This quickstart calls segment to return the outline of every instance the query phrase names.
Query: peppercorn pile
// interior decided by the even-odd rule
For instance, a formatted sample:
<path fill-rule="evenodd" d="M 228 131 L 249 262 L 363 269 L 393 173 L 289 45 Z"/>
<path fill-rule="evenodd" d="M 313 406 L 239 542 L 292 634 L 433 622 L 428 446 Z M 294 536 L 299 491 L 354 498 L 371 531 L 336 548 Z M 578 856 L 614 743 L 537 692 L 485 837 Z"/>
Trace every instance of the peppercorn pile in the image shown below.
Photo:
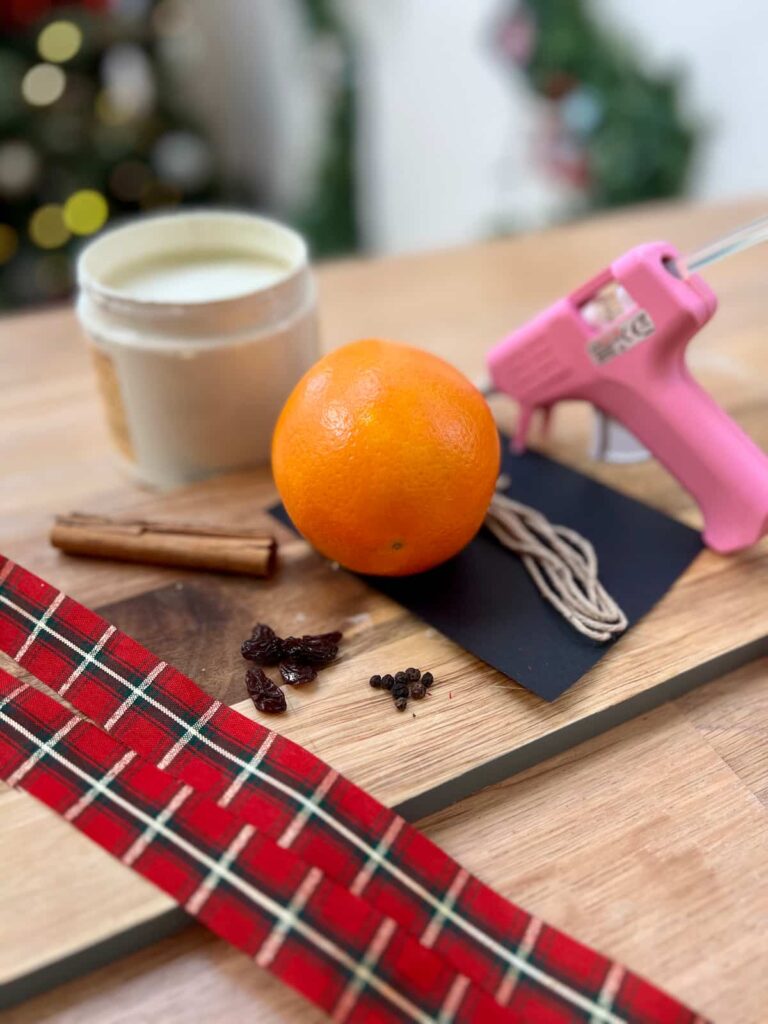
<path fill-rule="evenodd" d="M 419 669 L 410 667 L 403 671 L 399 671 L 393 675 L 389 674 L 371 676 L 369 682 L 371 687 L 375 689 L 383 689 L 391 692 L 395 707 L 399 711 L 406 711 L 409 697 L 415 700 L 422 700 L 435 681 L 431 672 L 421 673 Z"/>
<path fill-rule="evenodd" d="M 246 672 L 246 688 L 257 710 L 270 713 L 280 713 L 286 711 L 287 705 L 284 692 L 263 670 L 262 666 L 278 666 L 283 681 L 288 685 L 297 686 L 314 680 L 320 670 L 335 660 L 338 654 L 338 645 L 343 635 L 339 630 L 324 634 L 281 638 L 267 624 L 257 623 L 253 628 L 251 636 L 241 644 L 242 657 L 254 663 Z"/>

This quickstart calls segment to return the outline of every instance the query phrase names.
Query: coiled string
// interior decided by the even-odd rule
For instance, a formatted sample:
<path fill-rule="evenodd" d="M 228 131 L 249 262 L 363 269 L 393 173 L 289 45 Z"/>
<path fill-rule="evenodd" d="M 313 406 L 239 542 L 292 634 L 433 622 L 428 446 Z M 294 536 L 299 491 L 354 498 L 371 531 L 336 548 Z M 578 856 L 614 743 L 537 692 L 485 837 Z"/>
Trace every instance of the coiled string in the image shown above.
<path fill-rule="evenodd" d="M 518 554 L 541 594 L 575 630 L 596 642 L 605 643 L 624 632 L 629 624 L 626 615 L 599 581 L 597 556 L 591 543 L 573 529 L 551 523 L 542 513 L 496 492 L 486 515 L 485 524 L 503 546 Z"/>

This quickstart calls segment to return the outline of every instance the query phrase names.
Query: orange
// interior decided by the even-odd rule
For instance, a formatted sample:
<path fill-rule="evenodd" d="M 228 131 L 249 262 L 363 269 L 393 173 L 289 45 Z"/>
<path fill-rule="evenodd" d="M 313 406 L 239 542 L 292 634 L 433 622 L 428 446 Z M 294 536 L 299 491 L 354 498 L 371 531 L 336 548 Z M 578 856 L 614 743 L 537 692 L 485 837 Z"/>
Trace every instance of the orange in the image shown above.
<path fill-rule="evenodd" d="M 357 572 L 384 575 L 402 575 L 427 570 L 452 556 L 469 542 L 481 525 L 495 487 L 500 457 L 498 434 L 489 407 L 480 392 L 457 370 L 435 355 L 401 344 L 378 340 L 360 340 L 333 351 L 312 367 L 295 387 L 278 419 L 272 443 L 272 463 L 277 488 L 296 528 L 324 555 Z"/>

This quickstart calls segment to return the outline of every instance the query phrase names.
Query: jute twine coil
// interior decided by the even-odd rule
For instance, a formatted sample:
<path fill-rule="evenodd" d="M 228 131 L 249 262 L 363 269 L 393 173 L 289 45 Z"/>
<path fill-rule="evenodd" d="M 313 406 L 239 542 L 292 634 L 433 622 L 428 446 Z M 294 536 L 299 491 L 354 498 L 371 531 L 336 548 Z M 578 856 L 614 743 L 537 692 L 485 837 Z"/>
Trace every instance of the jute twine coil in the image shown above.
<path fill-rule="evenodd" d="M 486 515 L 485 525 L 505 547 L 518 554 L 541 594 L 575 630 L 596 642 L 605 643 L 624 632 L 629 624 L 625 614 L 599 581 L 597 556 L 591 543 L 573 529 L 551 523 L 542 513 L 496 492 Z"/>

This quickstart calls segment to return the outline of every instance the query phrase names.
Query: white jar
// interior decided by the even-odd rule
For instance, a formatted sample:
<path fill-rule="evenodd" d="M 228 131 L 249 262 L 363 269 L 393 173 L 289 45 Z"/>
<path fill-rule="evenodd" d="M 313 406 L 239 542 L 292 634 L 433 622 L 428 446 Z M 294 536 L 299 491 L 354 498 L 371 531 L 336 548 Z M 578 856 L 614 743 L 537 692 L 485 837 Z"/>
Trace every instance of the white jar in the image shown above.
<path fill-rule="evenodd" d="M 78 315 L 90 340 L 112 435 L 119 450 L 139 478 L 158 487 L 173 487 L 217 473 L 267 463 L 272 432 L 279 410 L 295 384 L 318 356 L 315 292 L 304 241 L 295 231 L 268 219 L 235 211 L 182 212 L 137 220 L 102 235 L 85 249 L 78 260 Z"/>

